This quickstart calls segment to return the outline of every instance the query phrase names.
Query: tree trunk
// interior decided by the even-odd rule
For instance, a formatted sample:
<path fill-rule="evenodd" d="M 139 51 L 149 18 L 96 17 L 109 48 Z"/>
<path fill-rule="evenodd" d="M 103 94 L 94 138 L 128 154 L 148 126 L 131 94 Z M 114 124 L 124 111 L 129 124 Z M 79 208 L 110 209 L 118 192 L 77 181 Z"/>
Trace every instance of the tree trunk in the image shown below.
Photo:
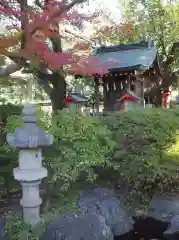
<path fill-rule="evenodd" d="M 55 112 L 59 110 L 61 110 L 65 107 L 64 100 L 65 96 L 66 98 L 66 82 L 64 76 L 60 74 L 56 73 L 54 73 L 53 80 L 53 87 L 51 95 L 52 111 Z"/>
<path fill-rule="evenodd" d="M 96 110 L 96 112 L 99 113 L 99 104 L 100 100 L 99 93 L 99 83 L 97 79 L 95 79 L 95 105 L 94 103 Z"/>
<path fill-rule="evenodd" d="M 155 107 L 159 108 L 162 107 L 162 98 L 161 89 L 160 86 L 157 90 L 156 88 L 155 99 Z"/>

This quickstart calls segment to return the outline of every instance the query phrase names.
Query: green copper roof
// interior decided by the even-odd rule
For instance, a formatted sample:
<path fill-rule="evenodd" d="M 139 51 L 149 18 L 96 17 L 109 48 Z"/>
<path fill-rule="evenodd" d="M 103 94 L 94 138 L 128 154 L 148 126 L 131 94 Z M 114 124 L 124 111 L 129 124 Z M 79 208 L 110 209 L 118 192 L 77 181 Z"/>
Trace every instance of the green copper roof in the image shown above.
<path fill-rule="evenodd" d="M 113 63 L 109 65 L 109 70 L 113 71 L 114 70 L 124 70 L 137 69 L 141 69 L 146 70 L 154 66 L 154 62 L 157 58 L 157 50 L 154 46 L 152 42 L 144 42 L 137 44 L 123 45 L 119 45 L 106 47 L 104 46 L 96 50 L 95 56 L 103 63 L 107 61 L 112 61 Z"/>
<path fill-rule="evenodd" d="M 87 99 L 81 96 L 74 94 L 69 95 L 76 101 L 79 102 L 86 102 L 87 100 Z"/>

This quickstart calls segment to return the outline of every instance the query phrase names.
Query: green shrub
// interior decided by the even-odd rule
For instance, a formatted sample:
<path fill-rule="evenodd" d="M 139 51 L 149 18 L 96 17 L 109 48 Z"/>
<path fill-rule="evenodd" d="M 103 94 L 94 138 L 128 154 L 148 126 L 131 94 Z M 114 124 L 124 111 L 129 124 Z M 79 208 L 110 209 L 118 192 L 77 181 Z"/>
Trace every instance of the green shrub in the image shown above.
<path fill-rule="evenodd" d="M 89 117 L 68 113 L 63 111 L 51 119 L 51 116 L 47 116 L 42 112 L 38 110 L 38 124 L 54 136 L 54 141 L 53 145 L 44 150 L 44 163 L 48 170 L 48 183 L 45 187 L 50 187 L 48 193 L 54 192 L 59 193 L 63 190 L 67 190 L 71 184 L 78 181 L 82 177 L 83 180 L 93 181 L 98 177 L 105 181 L 112 180 L 117 184 L 121 184 L 123 180 L 131 187 L 127 195 L 139 198 L 148 196 L 153 193 L 153 190 L 158 188 L 163 191 L 177 191 L 179 184 L 179 110 L 165 109 L 145 109 L 141 111 L 121 113 L 112 113 L 108 116 L 102 118 L 96 117 Z M 15 117 L 11 116 L 7 124 L 7 128 L 13 130 L 19 123 L 19 116 Z M 9 151 L 8 155 L 4 153 L 8 159 L 12 159 L 14 152 L 6 146 L 4 151 Z M 12 173 L 12 165 L 8 171 Z M 6 159 L 4 155 L 3 159 Z"/>
<path fill-rule="evenodd" d="M 158 188 L 164 191 L 175 191 L 179 184 L 179 113 L 177 110 L 161 109 L 145 109 L 141 111 L 112 114 L 104 118 L 105 123 L 113 133 L 113 138 L 117 143 L 114 154 L 112 163 L 117 174 L 116 182 L 123 180 L 127 181 L 132 187 L 130 194 L 139 197 L 147 195 L 155 189 Z"/>
<path fill-rule="evenodd" d="M 8 105 L 0 105 L 0 137 L 1 135 L 0 142 L 0 146 L 4 145 L 5 143 L 6 145 L 6 140 L 7 128 L 8 118 L 10 117 L 14 118 L 12 117 L 20 116 L 22 109 L 22 107 L 10 104 L 6 104 Z"/>
<path fill-rule="evenodd" d="M 84 116 L 68 113 L 66 111 L 62 111 L 57 115 L 53 117 L 52 127 L 50 131 L 54 138 L 54 145 L 45 151 L 46 161 L 47 166 L 49 173 L 49 181 L 55 186 L 54 184 L 59 184 L 59 191 L 68 189 L 71 183 L 77 181 L 82 174 L 85 175 L 85 178 L 90 181 L 93 181 L 97 176 L 94 169 L 96 166 L 105 167 L 110 165 L 110 154 L 112 151 L 114 143 L 111 139 L 111 132 L 103 125 L 98 117 L 92 117 Z"/>
<path fill-rule="evenodd" d="M 101 121 L 98 117 L 91 117 L 73 114 L 62 111 L 52 118 L 50 115 L 44 114 L 44 112 L 39 109 L 37 111 L 37 124 L 49 133 L 53 134 L 54 141 L 53 145 L 46 149 L 44 149 L 44 156 L 45 158 L 44 163 L 48 170 L 48 179 L 45 181 L 47 190 L 50 196 L 58 194 L 63 190 L 63 191 L 67 190 L 72 182 L 77 182 L 82 175 L 84 181 L 86 180 L 91 181 L 95 180 L 97 176 L 95 169 L 97 167 L 104 168 L 108 166 L 109 167 L 111 163 L 111 158 L 110 154 L 112 154 L 114 143 L 111 139 L 111 132 Z M 21 120 L 19 116 L 9 116 L 6 127 L 9 132 L 13 132 L 16 128 L 22 124 Z"/>
<path fill-rule="evenodd" d="M 18 165 L 17 164 L 17 151 L 8 146 L 7 142 L 6 141 L 6 137 L 8 129 L 8 127 L 10 131 L 14 129 L 15 127 L 19 126 L 19 122 L 15 120 L 20 116 L 22 108 L 18 106 L 17 106 L 9 104 L 6 105 L 1 105 L 0 108 L 0 196 L 4 195 L 9 192 L 16 188 L 17 186 L 16 182 L 13 177 L 13 168 Z M 14 128 L 10 128 L 13 124 Z"/>

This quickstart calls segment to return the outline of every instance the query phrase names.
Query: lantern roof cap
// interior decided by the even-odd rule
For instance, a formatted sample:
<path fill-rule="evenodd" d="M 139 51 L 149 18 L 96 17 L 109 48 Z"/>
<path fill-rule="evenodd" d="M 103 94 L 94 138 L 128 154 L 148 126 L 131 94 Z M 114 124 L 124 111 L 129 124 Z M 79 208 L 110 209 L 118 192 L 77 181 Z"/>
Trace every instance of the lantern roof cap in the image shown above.
<path fill-rule="evenodd" d="M 9 145 L 15 148 L 26 149 L 31 148 L 39 148 L 49 146 L 52 144 L 53 140 L 52 136 L 48 134 L 41 128 L 37 126 L 36 111 L 35 105 L 29 104 L 28 104 L 24 106 L 22 113 L 23 113 L 22 120 L 23 124 L 22 126 L 17 128 L 14 133 L 8 133 L 7 136 L 7 141 Z"/>

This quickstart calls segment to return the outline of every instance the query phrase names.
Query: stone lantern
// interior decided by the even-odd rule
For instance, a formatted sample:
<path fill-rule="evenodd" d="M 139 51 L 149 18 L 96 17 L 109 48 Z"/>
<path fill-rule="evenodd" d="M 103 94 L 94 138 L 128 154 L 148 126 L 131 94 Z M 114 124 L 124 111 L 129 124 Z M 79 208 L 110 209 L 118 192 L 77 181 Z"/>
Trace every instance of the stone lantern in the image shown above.
<path fill-rule="evenodd" d="M 47 169 L 42 166 L 42 148 L 46 147 L 51 145 L 53 141 L 52 136 L 45 133 L 43 129 L 38 127 L 36 123 L 36 111 L 34 105 L 29 104 L 24 106 L 22 120 L 24 124 L 20 127 L 16 129 L 15 133 L 7 133 L 7 141 L 9 145 L 15 148 L 19 148 L 19 155 L 18 160 L 19 166 L 13 169 L 14 178 L 19 181 L 22 187 L 22 198 L 20 201 L 20 203 L 23 208 L 24 221 L 29 224 L 34 225 L 38 224 L 40 221 L 40 207 L 42 200 L 39 195 L 39 185 L 43 178 L 47 177 Z"/>

